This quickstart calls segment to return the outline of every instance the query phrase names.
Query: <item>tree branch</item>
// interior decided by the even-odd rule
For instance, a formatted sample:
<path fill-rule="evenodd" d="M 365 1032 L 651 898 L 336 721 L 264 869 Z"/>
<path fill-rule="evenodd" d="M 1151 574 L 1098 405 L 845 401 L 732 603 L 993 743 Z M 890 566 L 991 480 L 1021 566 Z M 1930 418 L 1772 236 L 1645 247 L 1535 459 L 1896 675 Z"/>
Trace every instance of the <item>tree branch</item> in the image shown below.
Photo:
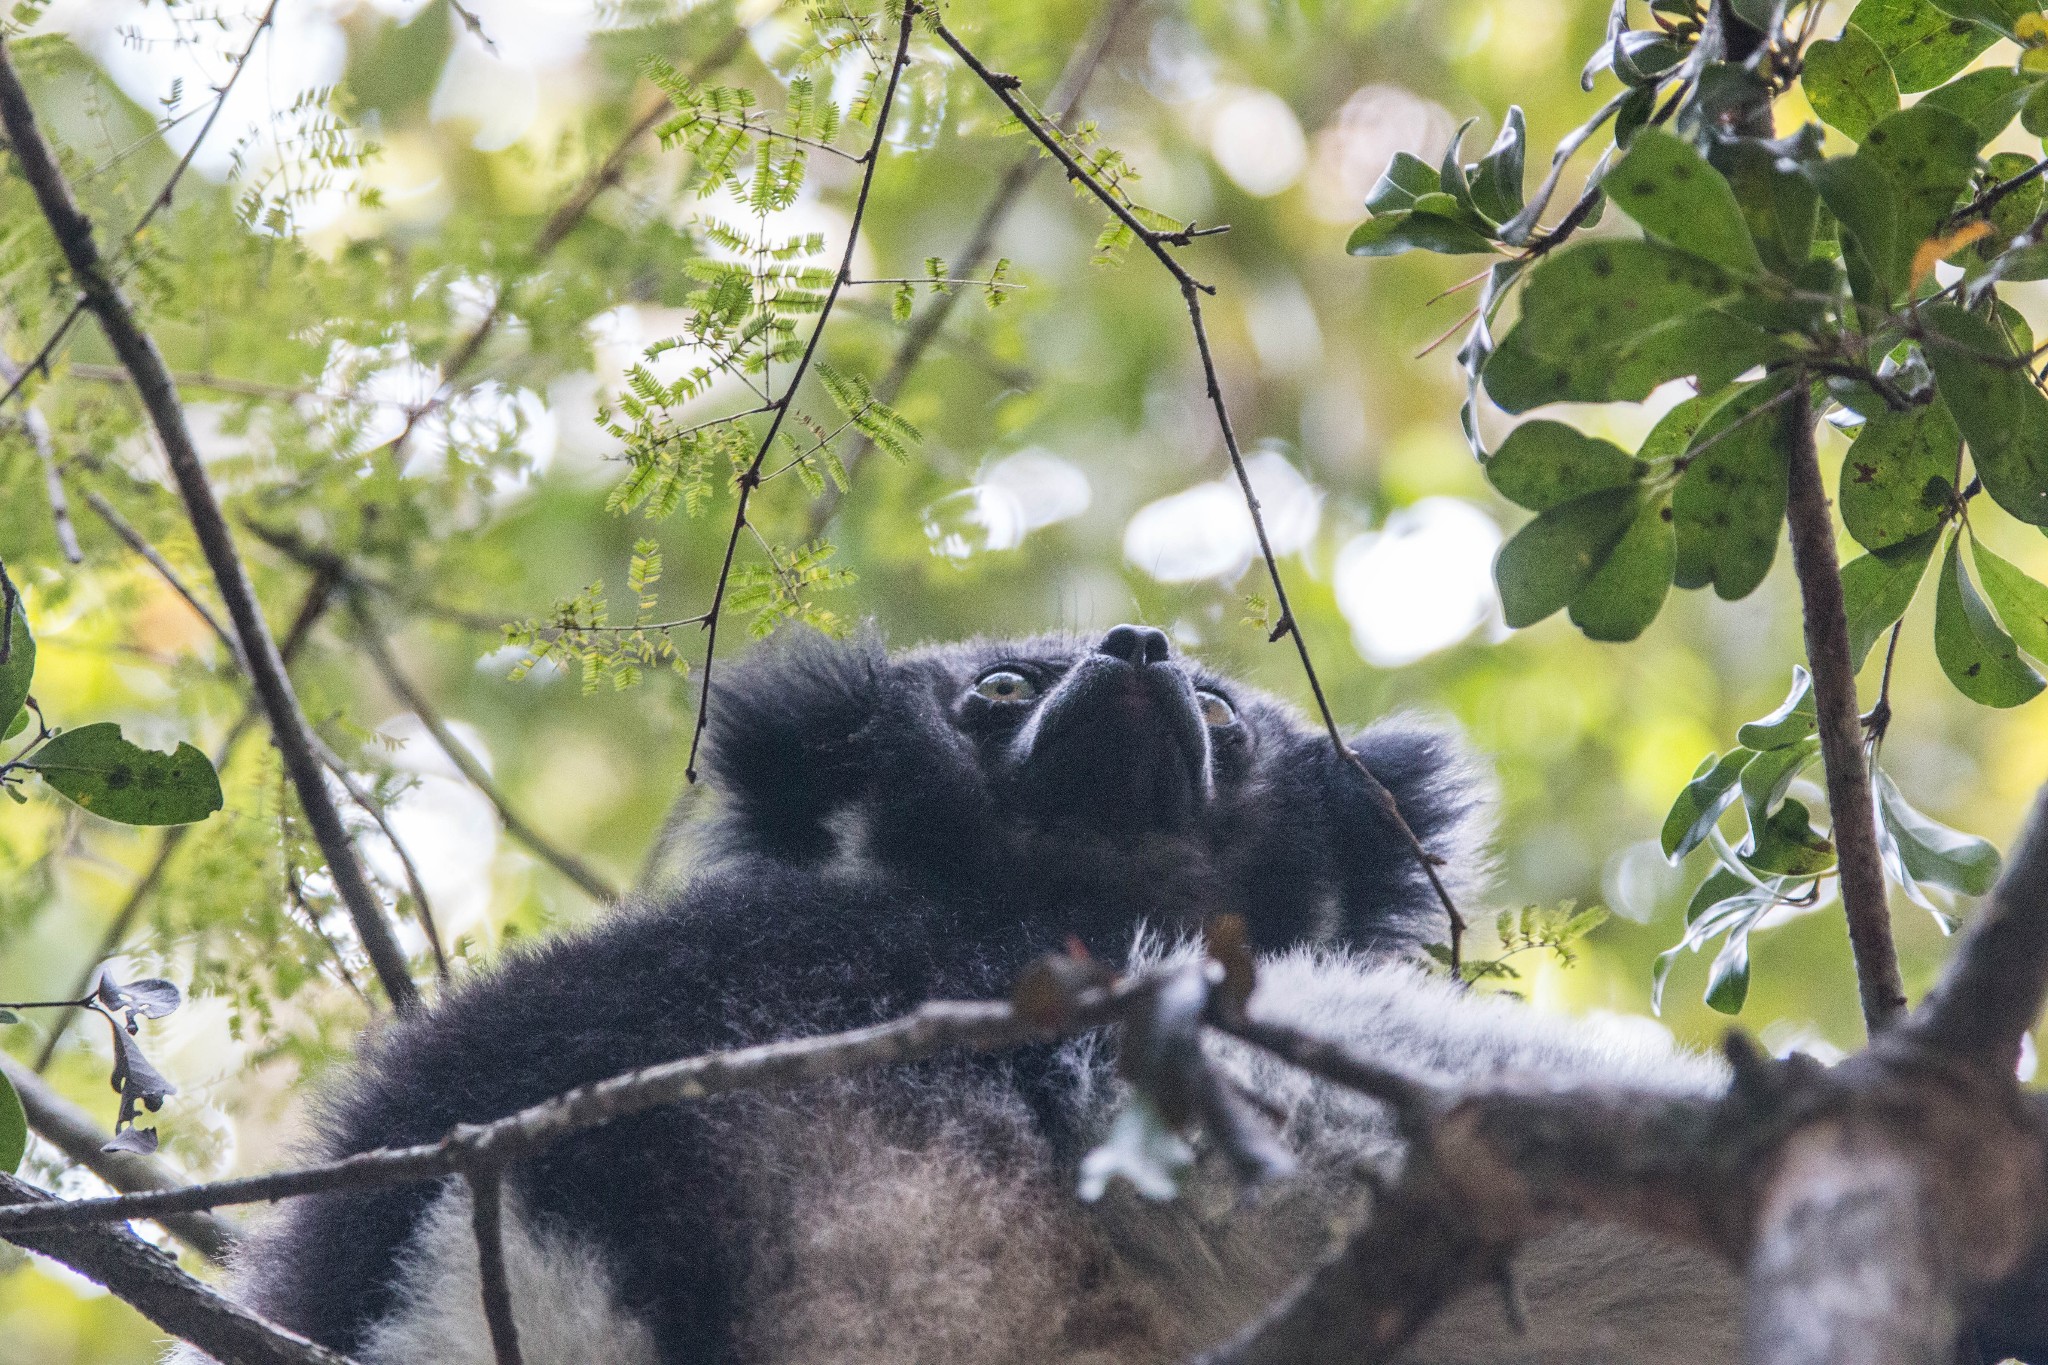
<path fill-rule="evenodd" d="M 697 780 L 696 762 L 708 721 L 718 632 L 739 539 L 747 525 L 746 516 L 753 490 L 760 485 L 762 465 L 792 407 L 797 392 L 812 363 L 827 324 L 852 272 L 852 266 L 902 71 L 908 60 L 908 49 L 916 16 L 925 12 L 917 0 L 904 0 L 897 43 L 890 64 L 887 82 L 876 108 L 872 136 L 861 161 L 862 171 L 842 261 L 819 308 L 810 336 L 779 399 L 772 401 L 772 413 L 765 432 L 748 466 L 737 478 L 738 493 L 734 515 L 710 603 L 702 619 L 707 641 L 701 670 L 699 703 L 684 773 L 691 783 Z"/>
<path fill-rule="evenodd" d="M 1294 613 L 1228 411 L 1204 320 L 1200 297 L 1216 292 L 1189 272 L 1168 249 L 1201 234 L 1190 228 L 1167 232 L 1147 227 L 1122 197 L 1108 188 L 1068 150 L 1063 140 L 1016 94 L 1022 83 L 1014 76 L 992 71 L 941 21 L 934 19 L 932 29 L 1063 169 L 1070 180 L 1088 189 L 1133 236 L 1180 287 L 1204 374 L 1206 392 L 1249 514 L 1281 616 L 1268 639 L 1291 638 L 1331 744 L 1361 779 L 1386 819 L 1411 849 L 1447 917 L 1451 968 L 1455 977 L 1459 968 L 1465 922 L 1438 871 L 1442 861 L 1423 847 L 1388 790 L 1345 743 L 1334 718 L 1304 634 Z"/>
<path fill-rule="evenodd" d="M 159 1158 L 134 1152 L 103 1150 L 112 1137 L 83 1109 L 50 1087 L 40 1076 L 7 1054 L 0 1052 L 0 1070 L 20 1098 L 32 1129 L 77 1164 L 93 1172 L 118 1191 L 133 1192 L 178 1188 L 188 1183 Z M 204 1211 L 165 1216 L 161 1225 L 211 1262 L 223 1263 L 235 1240 L 235 1230 L 220 1217 Z"/>
<path fill-rule="evenodd" d="M 1020 158 L 1006 170 L 960 251 L 949 262 L 962 275 L 978 274 L 993 256 L 995 238 L 1046 159 L 1035 153 Z M 1074 116 L 1122 22 L 1136 6 L 1136 0 L 1113 0 L 1071 56 L 1057 80 L 1050 100 L 1056 121 L 1063 125 Z M 911 319 L 886 371 L 873 387 L 877 402 L 892 407 L 915 369 L 941 334 L 961 295 L 944 291 L 930 298 Z M 815 539 L 829 522 L 844 494 L 830 481 L 813 502 L 809 519 L 809 537 Z M 849 477 L 874 444 L 864 433 L 856 433 L 841 462 Z"/>
<path fill-rule="evenodd" d="M 59 1262 L 107 1288 L 161 1328 L 200 1347 L 222 1365 L 351 1365 L 349 1359 L 268 1322 L 179 1270 L 174 1258 L 119 1228 L 83 1227 L 2 1233 L 6 1240 Z M 62 1202 L 9 1176 L 0 1175 L 0 1196 L 16 1207 L 38 1207 Z"/>
<path fill-rule="evenodd" d="M 1875 810 L 1866 759 L 1833 524 L 1817 458 L 1807 377 L 1799 374 L 1782 422 L 1789 463 L 1788 525 L 1801 604 L 1843 906 L 1853 952 L 1865 1025 L 1873 1036 L 1902 1017 L 1906 1002 L 1892 935 L 1884 871 L 1877 841 Z"/>
<path fill-rule="evenodd" d="M 502 1222 L 503 1194 L 501 1171 L 495 1163 L 479 1162 L 466 1172 L 472 1200 L 473 1228 L 478 1250 L 479 1274 L 485 1316 L 497 1365 L 523 1365 L 505 1260 Z"/>
<path fill-rule="evenodd" d="M 131 375 L 160 440 L 189 517 L 229 614 L 277 745 L 335 885 L 389 998 L 402 1010 L 416 1005 L 420 997 L 379 902 L 361 867 L 330 792 L 305 719 L 196 448 L 162 356 L 108 276 L 90 224 L 78 208 L 42 132 L 7 43 L 0 40 L 0 115 L 12 152 L 112 348 Z"/>
<path fill-rule="evenodd" d="M 609 881 L 572 854 L 555 846 L 520 816 L 480 761 L 449 728 L 436 709 L 400 670 L 367 606 L 359 594 L 350 596 L 350 612 L 357 626 L 357 637 L 372 665 L 394 696 L 413 713 L 466 779 L 490 801 L 509 835 L 600 904 L 615 902 L 621 894 Z"/>

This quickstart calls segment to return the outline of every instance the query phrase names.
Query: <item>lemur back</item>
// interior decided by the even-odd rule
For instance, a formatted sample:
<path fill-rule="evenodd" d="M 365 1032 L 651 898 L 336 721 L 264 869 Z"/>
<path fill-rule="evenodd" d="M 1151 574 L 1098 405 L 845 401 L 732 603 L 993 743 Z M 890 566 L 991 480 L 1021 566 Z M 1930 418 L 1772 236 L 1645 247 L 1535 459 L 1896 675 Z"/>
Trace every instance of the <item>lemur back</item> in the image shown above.
<path fill-rule="evenodd" d="M 1161 632 L 1125 625 L 1096 640 L 979 641 L 889 655 L 877 643 L 788 634 L 768 645 L 713 693 L 707 770 L 713 800 L 691 829 L 691 875 L 657 901 L 617 911 L 593 931 L 523 951 L 377 1038 L 317 1113 L 318 1156 L 421 1141 L 652 1061 L 878 1022 L 933 998 L 1001 996 L 1035 957 L 1074 943 L 1105 962 L 1161 953 L 1212 914 L 1240 914 L 1264 962 L 1254 1007 L 1429 1071 L 1627 1079 L 1701 1092 L 1722 1084 L 1715 1065 L 1678 1053 L 1656 1029 L 1563 1022 L 1423 976 L 1406 954 L 1438 933 L 1437 906 L 1413 858 L 1329 740 L 1279 703 L 1176 657 Z M 1154 1205 L 1119 1187 L 1094 1206 L 1075 1198 L 1075 1167 L 1116 1111 L 1118 1086 L 1098 1038 L 892 1068 L 802 1090 L 671 1106 L 567 1139 L 511 1172 L 507 1265 L 528 1365 L 769 1362 L 1164 1363 L 1218 1341 L 1272 1299 L 1365 1210 L 1365 1173 L 1391 1168 L 1399 1149 L 1373 1107 L 1226 1047 L 1223 1060 L 1282 1113 L 1303 1173 L 1250 1207 L 1204 1162 L 1179 1201 Z M 465 1195 L 453 1184 L 331 1194 L 293 1201 L 251 1243 L 236 1272 L 236 1292 L 268 1317 L 370 1364 L 491 1361 Z M 1727 1280 L 1690 1256 L 1577 1230 L 1549 1240 L 1526 1272 L 1534 1331 L 1511 1339 L 1494 1304 L 1467 1304 L 1417 1349 L 1427 1360 L 1717 1360 L 1735 1351 Z M 1367 728 L 1350 746 L 1470 892 L 1484 862 L 1488 785 L 1447 734 L 1398 720 Z"/>

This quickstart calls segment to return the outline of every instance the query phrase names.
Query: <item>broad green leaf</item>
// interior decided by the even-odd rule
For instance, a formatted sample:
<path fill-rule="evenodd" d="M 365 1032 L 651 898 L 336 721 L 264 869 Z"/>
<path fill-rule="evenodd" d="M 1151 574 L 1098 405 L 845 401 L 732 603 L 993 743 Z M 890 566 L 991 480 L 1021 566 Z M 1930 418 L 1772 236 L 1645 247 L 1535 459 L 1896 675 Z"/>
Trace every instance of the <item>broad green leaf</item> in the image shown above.
<path fill-rule="evenodd" d="M 1457 129 L 1442 159 L 1439 174 L 1439 190 L 1451 198 L 1462 213 L 1476 215 L 1478 211 L 1472 196 L 1461 153 L 1463 138 L 1476 121 L 1476 117 L 1468 117 Z"/>
<path fill-rule="evenodd" d="M 1756 755 L 1752 750 L 1738 748 L 1719 758 L 1709 753 L 1674 803 L 1662 826 L 1660 843 L 1665 856 L 1675 864 L 1707 838 L 1720 816 L 1737 797 L 1739 777 L 1743 769 Z"/>
<path fill-rule="evenodd" d="M 1867 132 L 1855 159 L 1873 161 L 1889 174 L 1898 194 L 1892 275 L 1896 290 L 1906 289 L 1915 253 L 1923 240 L 1936 236 L 1945 220 L 1971 183 L 1979 141 L 1971 125 L 1952 113 L 1924 102 L 1885 118 Z"/>
<path fill-rule="evenodd" d="M 1800 84 L 1811 105 L 1822 120 L 1857 142 L 1879 120 L 1899 108 L 1899 88 L 1884 53 L 1862 28 L 1851 22 L 1837 39 L 1814 42 L 1806 50 Z"/>
<path fill-rule="evenodd" d="M 1495 223 L 1511 221 L 1523 206 L 1523 187 L 1527 140 L 1526 123 L 1522 108 L 1511 105 L 1493 147 L 1479 163 L 1470 183 L 1471 198 L 1479 212 Z"/>
<path fill-rule="evenodd" d="M 1710 1008 L 1727 1015 L 1739 1014 L 1745 1004 L 1750 978 L 1748 943 L 1750 932 L 1767 907 L 1762 907 L 1755 914 L 1746 917 L 1731 929 L 1711 965 L 1703 1000 Z"/>
<path fill-rule="evenodd" d="M 1923 348 L 1942 395 L 1969 445 L 1973 467 L 1993 500 L 2017 518 L 2035 525 L 2048 524 L 2048 400 L 2033 384 L 2022 362 L 2012 355 L 1996 326 L 1951 304 L 1937 304 L 1920 310 L 1929 335 Z"/>
<path fill-rule="evenodd" d="M 1444 254 L 1473 254 L 1493 251 L 1493 244 L 1477 230 L 1456 219 L 1414 209 L 1384 213 L 1369 219 L 1355 228 L 1346 243 L 1346 251 L 1353 256 L 1390 256 L 1417 249 Z"/>
<path fill-rule="evenodd" d="M 1998 34 L 1971 21 L 1950 16 L 1927 0 L 1861 0 L 1848 20 L 1865 32 L 1890 63 L 1900 92 L 1911 93 L 1932 89 L 1964 69 L 1975 57 L 1997 40 Z"/>
<path fill-rule="evenodd" d="M 1995 139 L 2011 124 L 2040 83 L 2040 78 L 2005 67 L 1998 67 L 1969 72 L 1958 79 L 1929 92 L 1923 98 L 1920 105 L 1943 109 L 1963 120 L 1975 133 L 1977 147 L 1981 148 Z"/>
<path fill-rule="evenodd" d="M 1775 810 L 1761 828 L 1755 831 L 1754 847 L 1741 855 L 1744 863 L 1759 874 L 1807 877 L 1827 872 L 1835 866 L 1835 851 L 1831 842 L 1812 828 L 1808 809 L 1797 799 L 1787 797 Z"/>
<path fill-rule="evenodd" d="M 2018 41 L 2015 24 L 2020 15 L 2029 12 L 2031 6 L 2021 0 L 1931 0 L 1935 7 L 1951 17 L 1977 23 L 1989 29 L 1998 36 Z"/>
<path fill-rule="evenodd" d="M 2048 81 L 2034 87 L 2020 113 L 2023 130 L 2035 137 L 2048 136 Z M 2009 177 L 2012 172 L 2008 170 L 1998 170 L 1996 164 L 1998 157 L 1993 157 L 1994 173 L 2001 179 Z M 2017 157 L 2024 162 L 2025 158 L 2016 153 L 2004 153 L 2000 156 Z"/>
<path fill-rule="evenodd" d="M 216 773 L 203 752 L 183 742 L 170 754 L 143 749 L 122 738 L 118 724 L 103 722 L 65 731 L 35 750 L 24 762 L 50 786 L 91 812 L 121 823 L 135 825 L 170 825 L 196 822 L 221 809 L 224 800 Z"/>
<path fill-rule="evenodd" d="M 1964 894 L 1980 896 L 1988 893 L 1996 882 L 2001 862 L 1999 851 L 1990 842 L 1947 827 L 1917 811 L 1905 799 L 1896 784 L 1881 768 L 1874 773 L 1880 819 L 1895 843 L 1902 865 L 1912 878 Z"/>
<path fill-rule="evenodd" d="M 1939 526 L 1956 492 L 1955 480 L 1961 457 L 1961 435 L 1945 404 L 1938 401 L 1900 413 L 1877 411 L 1866 420 L 1844 458 L 1839 487 L 1839 505 L 1844 524 L 1858 543 L 1873 551 L 1913 538 Z"/>
<path fill-rule="evenodd" d="M 1781 166 L 1782 153 L 1777 145 L 1740 137 L 1717 143 L 1710 158 L 1729 183 L 1752 238 L 1767 269 L 1790 276 L 1807 270 L 1814 236 L 1818 195 L 1811 182 L 1799 171 Z"/>
<path fill-rule="evenodd" d="M 1374 215 L 1411 208 L 1419 196 L 1439 191 L 1438 173 L 1426 163 L 1406 152 L 1397 152 L 1367 195 L 1364 206 Z"/>
<path fill-rule="evenodd" d="M 1808 734 L 1787 745 L 1762 752 L 1743 769 L 1741 784 L 1745 812 L 1753 832 L 1762 829 L 1768 821 L 1772 810 L 1784 797 L 1793 778 L 1820 753 L 1818 737 Z"/>
<path fill-rule="evenodd" d="M 2043 680 L 2020 658 L 2013 639 L 2002 630 L 1970 581 L 1958 550 L 1959 532 L 1951 534 L 1937 591 L 1935 629 L 1936 654 L 1942 668 L 1959 691 L 1980 704 L 1999 708 L 2016 706 L 2030 700 L 2044 688 Z"/>
<path fill-rule="evenodd" d="M 1702 423 L 1707 420 L 1727 397 L 1725 393 L 1707 392 L 1680 402 L 1662 416 L 1644 439 L 1638 451 L 1638 458 L 1644 461 L 1669 460 L 1681 456 L 1692 443 Z"/>
<path fill-rule="evenodd" d="M 1490 482 L 1508 499 L 1536 513 L 1599 489 L 1619 486 L 1637 481 L 1644 467 L 1641 462 L 1610 442 L 1586 435 L 1565 423 L 1539 419 L 1521 423 L 1510 432 L 1484 468 Z"/>
<path fill-rule="evenodd" d="M 12 739 L 26 730 L 30 722 L 30 714 L 25 706 L 15 714 L 11 721 L 4 729 L 0 729 L 0 740 Z"/>
<path fill-rule="evenodd" d="M 17 598 L 12 616 L 8 662 L 0 667 L 0 717 L 6 717 L 9 724 L 5 737 L 18 733 L 16 721 L 25 729 L 26 719 L 24 705 L 30 693 L 36 658 L 36 644 L 26 618 L 25 605 Z"/>
<path fill-rule="evenodd" d="M 1739 274 L 1760 272 L 1763 266 L 1735 195 L 1727 180 L 1689 144 L 1659 128 L 1645 128 L 1634 140 L 1627 153 L 1601 183 L 1609 197 L 1652 236 Z"/>
<path fill-rule="evenodd" d="M 1657 957 L 1652 974 L 1652 1012 L 1661 1011 L 1661 998 L 1669 973 L 1681 951 L 1697 951 L 1718 934 L 1751 926 L 1775 905 L 1775 892 L 1755 886 L 1752 882 L 1723 867 L 1711 874 L 1696 891 L 1686 910 L 1686 931 L 1679 943 Z"/>
<path fill-rule="evenodd" d="M 1711 584 L 1725 601 L 1744 598 L 1763 581 L 1775 556 L 1788 493 L 1785 425 L 1791 404 L 1777 401 L 1789 379 L 1750 385 L 1727 398 L 1700 427 L 1694 439 L 1688 465 L 1672 499 L 1678 550 L 1674 576 L 1680 587 L 1695 588 Z"/>
<path fill-rule="evenodd" d="M 1889 172 L 1873 160 L 1853 156 L 1806 164 L 1804 169 L 1839 228 L 1845 269 L 1857 300 L 1884 309 L 1905 285 L 1892 269 L 1898 256 L 1898 191 Z"/>
<path fill-rule="evenodd" d="M 1742 287 L 1710 262 L 1652 241 L 1589 241 L 1563 250 L 1534 269 L 1522 294 L 1520 319 L 1502 340 L 1484 368 L 1485 385 L 1496 404 L 1513 414 L 1553 401 L 1635 401 L 1669 379 L 1697 375 L 1702 391 L 1716 389 L 1750 366 L 1785 355 L 1785 345 L 1769 333 L 1722 310 L 1747 301 Z"/>
<path fill-rule="evenodd" d="M 1791 687 L 1784 701 L 1769 715 L 1740 726 L 1737 733 L 1738 742 L 1749 749 L 1764 750 L 1781 748 L 1795 743 L 1813 733 L 1816 727 L 1816 714 L 1810 673 L 1802 666 L 1794 665 Z"/>
<path fill-rule="evenodd" d="M 1675 560 L 1675 542 L 1669 496 L 1644 498 L 1633 521 L 1606 561 L 1569 602 L 1569 617 L 1589 639 L 1624 643 L 1638 638 L 1658 614 L 1672 584 Z"/>
<path fill-rule="evenodd" d="M 0 1074 L 0 1174 L 10 1174 L 17 1170 L 26 1152 L 29 1128 L 24 1108 L 12 1084 L 4 1074 Z"/>
<path fill-rule="evenodd" d="M 2048 588 L 1988 548 L 1980 539 L 1972 535 L 1972 556 L 1984 594 L 2019 648 L 2039 660 L 2048 661 Z"/>
<path fill-rule="evenodd" d="M 1941 532 L 1933 530 L 1907 541 L 1859 557 L 1842 568 L 1842 582 L 1849 630 L 1852 667 L 1860 671 L 1877 641 L 1902 617 L 1915 596 Z"/>
<path fill-rule="evenodd" d="M 1565 606 L 1594 577 L 1630 528 L 1644 495 L 1639 485 L 1598 490 L 1546 510 L 1508 540 L 1496 558 L 1494 571 L 1508 625 L 1517 629 L 1533 625 Z"/>

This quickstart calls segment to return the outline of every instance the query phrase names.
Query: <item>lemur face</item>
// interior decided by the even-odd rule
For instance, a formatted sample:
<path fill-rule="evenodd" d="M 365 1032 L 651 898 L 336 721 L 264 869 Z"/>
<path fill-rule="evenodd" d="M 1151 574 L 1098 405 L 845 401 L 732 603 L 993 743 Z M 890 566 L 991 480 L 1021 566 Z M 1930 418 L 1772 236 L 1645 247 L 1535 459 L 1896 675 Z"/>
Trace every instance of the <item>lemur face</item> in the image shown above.
<path fill-rule="evenodd" d="M 713 687 L 707 767 L 721 812 L 707 844 L 721 855 L 810 864 L 850 858 L 927 884 L 937 879 L 986 897 L 1033 885 L 1104 905 L 1106 916 L 1188 920 L 1225 910 L 1246 914 L 1262 947 L 1315 938 L 1360 941 L 1429 932 L 1414 925 L 1420 867 L 1378 807 L 1356 766 L 1288 705 L 1202 668 L 1151 627 L 1120 625 L 1098 636 L 981 640 L 888 653 L 871 637 L 841 642 L 802 632 L 780 635 Z M 1473 870 L 1488 788 L 1447 735 L 1410 724 L 1382 722 L 1352 741 L 1353 751 L 1399 798 L 1408 821 Z"/>

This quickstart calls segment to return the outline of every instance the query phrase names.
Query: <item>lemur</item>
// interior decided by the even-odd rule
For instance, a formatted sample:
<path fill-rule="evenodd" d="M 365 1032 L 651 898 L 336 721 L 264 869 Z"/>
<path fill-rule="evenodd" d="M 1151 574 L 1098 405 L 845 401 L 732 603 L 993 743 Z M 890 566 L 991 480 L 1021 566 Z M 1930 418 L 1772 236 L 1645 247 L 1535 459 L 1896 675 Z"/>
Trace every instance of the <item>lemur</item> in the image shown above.
<path fill-rule="evenodd" d="M 1444 929 L 1420 864 L 1327 734 L 1278 701 L 1181 658 L 1161 630 L 1123 624 L 1098 637 L 976 641 L 889 653 L 874 639 L 784 633 L 712 691 L 706 754 L 710 807 L 692 823 L 690 873 L 675 890 L 614 912 L 589 931 L 518 951 L 377 1037 L 316 1112 L 318 1157 L 429 1140 L 611 1074 L 658 1061 L 882 1021 L 934 998 L 999 998 L 1038 957 L 1073 943 L 1103 962 L 1152 961 L 1213 914 L 1238 914 L 1263 962 L 1252 1007 L 1424 1072 L 1466 1077 L 1525 1072 L 1709 1093 L 1725 1083 L 1718 1062 L 1684 1053 L 1654 1026 L 1565 1020 L 1425 974 L 1413 952 Z M 1399 1162 L 1400 1146 L 1374 1106 L 1220 1043 L 1221 1062 L 1284 1123 L 1300 1173 L 1247 1203 L 1215 1159 L 1198 1164 L 1178 1199 L 1155 1204 L 1119 1185 L 1096 1204 L 1076 1198 L 1075 1170 L 1121 1102 L 1106 1042 L 1091 1037 L 1000 1054 L 901 1065 L 806 1089 L 677 1105 L 579 1134 L 514 1167 L 507 1182 L 507 1271 L 527 1365 L 1153 1364 L 1215 1344 L 1252 1318 L 1366 1212 L 1371 1175 Z M 457 1181 L 298 1198 L 253 1237 L 234 1275 L 237 1294 L 269 1318 L 371 1365 L 491 1362 L 465 1185 Z M 1462 1299 L 1412 1350 L 1418 1361 L 1714 1361 L 1736 1357 L 1741 1321 L 1731 1277 L 1704 1257 L 1608 1230 L 1554 1233 L 1520 1259 L 1529 1330 L 1517 1335 L 1490 1294 Z M 1489 779 L 1444 730 L 1392 718 L 1348 741 L 1467 899 L 1479 890 L 1492 817 Z"/>

